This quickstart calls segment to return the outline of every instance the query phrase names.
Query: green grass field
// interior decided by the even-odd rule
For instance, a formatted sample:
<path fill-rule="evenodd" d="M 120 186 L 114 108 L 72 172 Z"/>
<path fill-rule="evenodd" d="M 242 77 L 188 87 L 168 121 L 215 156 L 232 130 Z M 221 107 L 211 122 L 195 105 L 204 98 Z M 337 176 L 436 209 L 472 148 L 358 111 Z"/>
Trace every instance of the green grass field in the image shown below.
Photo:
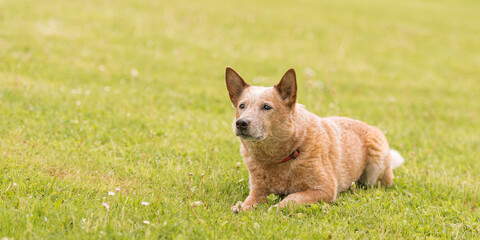
<path fill-rule="evenodd" d="M 121 1 L 0 0 L 0 239 L 42 239 L 89 238 L 130 239 L 134 238 L 243 239 L 417 239 L 480 239 L 480 2 L 472 0 L 452 1 L 415 0 L 265 1 Z M 384 131 L 392 146 L 404 155 L 406 163 L 395 171 L 396 183 L 392 188 L 352 189 L 341 194 L 335 203 L 268 212 L 268 208 L 281 200 L 272 194 L 269 202 L 253 211 L 232 214 L 230 205 L 248 196 L 248 173 L 239 154 L 239 145 L 231 126 L 234 115 L 224 83 L 224 70 L 228 64 L 240 72 L 251 84 L 273 86 L 288 68 L 296 67 L 299 83 L 299 102 L 320 116 L 340 115 L 355 118 L 380 127 Z"/>

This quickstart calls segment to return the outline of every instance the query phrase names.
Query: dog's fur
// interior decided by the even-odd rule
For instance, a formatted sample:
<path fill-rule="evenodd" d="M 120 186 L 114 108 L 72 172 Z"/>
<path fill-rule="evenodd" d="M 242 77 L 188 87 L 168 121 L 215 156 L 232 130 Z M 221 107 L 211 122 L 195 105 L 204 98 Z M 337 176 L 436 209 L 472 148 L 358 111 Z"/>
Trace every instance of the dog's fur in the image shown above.
<path fill-rule="evenodd" d="M 297 90 L 296 75 L 293 69 L 288 70 L 277 85 L 271 88 L 251 86 L 244 81 L 240 75 L 228 66 L 226 72 L 226 84 L 232 104 L 236 109 L 236 117 L 233 124 L 234 130 L 241 142 L 241 153 L 249 171 L 250 193 L 238 210 L 248 210 L 266 200 L 266 196 L 272 193 L 287 195 L 277 206 L 283 207 L 290 203 L 297 204 L 310 204 L 322 201 L 329 203 L 335 201 L 337 194 L 349 188 L 356 181 L 363 185 L 374 186 L 379 182 L 384 186 L 391 186 L 393 182 L 392 169 L 402 164 L 403 159 L 398 152 L 391 150 L 385 137 L 379 129 L 357 120 L 341 117 L 321 118 L 307 111 L 304 106 L 296 103 Z M 279 163 L 298 148 L 300 153 L 297 158 L 285 162 Z M 237 126 L 239 122 L 247 126 Z"/>

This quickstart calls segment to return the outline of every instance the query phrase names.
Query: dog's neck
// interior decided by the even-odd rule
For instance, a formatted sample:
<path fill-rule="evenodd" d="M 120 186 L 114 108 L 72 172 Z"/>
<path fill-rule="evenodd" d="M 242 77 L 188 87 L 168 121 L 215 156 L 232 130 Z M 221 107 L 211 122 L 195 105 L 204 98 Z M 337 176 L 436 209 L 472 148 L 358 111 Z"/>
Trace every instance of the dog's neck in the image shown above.
<path fill-rule="evenodd" d="M 249 155 L 251 160 L 261 164 L 275 164 L 288 156 L 302 145 L 306 135 L 306 128 L 302 125 L 304 125 L 302 120 L 297 118 L 297 114 L 293 114 L 291 121 L 291 129 L 288 133 L 285 133 L 285 137 L 268 137 L 264 140 L 260 141 L 255 141 L 241 140 L 243 147 L 248 155 Z"/>

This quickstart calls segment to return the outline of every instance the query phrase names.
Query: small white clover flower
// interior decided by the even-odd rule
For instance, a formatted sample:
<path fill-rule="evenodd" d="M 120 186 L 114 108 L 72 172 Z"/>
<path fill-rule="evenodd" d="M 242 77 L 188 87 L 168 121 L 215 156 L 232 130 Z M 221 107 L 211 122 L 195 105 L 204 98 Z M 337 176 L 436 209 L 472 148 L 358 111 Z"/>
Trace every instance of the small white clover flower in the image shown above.
<path fill-rule="evenodd" d="M 142 202 L 141 204 L 145 206 L 147 206 L 151 203 L 143 201 Z"/>
<path fill-rule="evenodd" d="M 115 194 L 115 192 L 109 191 L 108 194 L 110 196 L 114 196 Z"/>
<path fill-rule="evenodd" d="M 108 203 L 104 202 L 101 204 L 108 210 L 110 207 Z"/>
<path fill-rule="evenodd" d="M 137 69 L 133 68 L 132 70 L 131 68 L 130 74 L 131 72 L 131 76 L 135 78 L 138 77 L 139 73 Z"/>

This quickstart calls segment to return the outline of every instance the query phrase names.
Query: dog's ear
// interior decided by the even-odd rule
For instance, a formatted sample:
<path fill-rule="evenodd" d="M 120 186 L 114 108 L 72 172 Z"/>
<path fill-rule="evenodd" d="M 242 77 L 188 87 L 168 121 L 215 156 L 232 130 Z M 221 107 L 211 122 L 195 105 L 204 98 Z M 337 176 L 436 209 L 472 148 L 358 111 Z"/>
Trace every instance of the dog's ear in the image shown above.
<path fill-rule="evenodd" d="M 285 73 L 280 82 L 276 85 L 274 87 L 278 92 L 282 98 L 285 103 L 289 106 L 293 106 L 296 102 L 297 94 L 297 86 L 295 70 L 292 68 Z"/>
<path fill-rule="evenodd" d="M 239 99 L 240 96 L 245 89 L 246 88 L 250 86 L 250 85 L 245 82 L 242 78 L 235 70 L 230 67 L 227 67 L 226 70 L 225 76 L 226 82 L 226 86 L 228 90 L 230 99 L 234 107 L 236 107 L 238 103 Z"/>

